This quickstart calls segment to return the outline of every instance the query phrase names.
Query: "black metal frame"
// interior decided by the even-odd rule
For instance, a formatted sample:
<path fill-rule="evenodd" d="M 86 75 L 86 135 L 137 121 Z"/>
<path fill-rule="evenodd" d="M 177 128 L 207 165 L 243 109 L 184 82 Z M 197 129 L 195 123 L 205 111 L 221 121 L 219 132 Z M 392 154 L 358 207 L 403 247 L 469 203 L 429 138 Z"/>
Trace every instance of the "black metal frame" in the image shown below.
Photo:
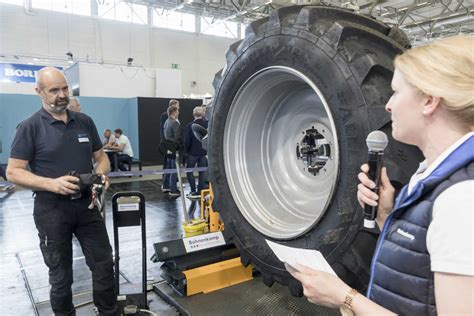
<path fill-rule="evenodd" d="M 112 199 L 113 221 L 114 237 L 115 259 L 115 265 L 114 272 L 117 295 L 120 295 L 120 269 L 119 235 L 118 228 L 120 227 L 137 226 L 141 226 L 142 250 L 142 293 L 127 294 L 127 304 L 134 304 L 143 309 L 148 309 L 147 296 L 147 269 L 146 238 L 145 197 L 141 192 L 133 191 L 128 192 L 118 192 L 113 195 Z M 118 211 L 118 205 L 117 200 L 122 197 L 139 197 L 140 199 L 138 211 Z"/>

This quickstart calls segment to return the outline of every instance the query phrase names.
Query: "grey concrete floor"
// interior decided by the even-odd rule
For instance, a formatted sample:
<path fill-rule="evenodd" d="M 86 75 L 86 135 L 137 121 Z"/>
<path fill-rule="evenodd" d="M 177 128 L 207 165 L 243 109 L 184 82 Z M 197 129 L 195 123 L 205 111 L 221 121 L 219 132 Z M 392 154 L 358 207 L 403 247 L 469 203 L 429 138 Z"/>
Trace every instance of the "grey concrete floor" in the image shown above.
<path fill-rule="evenodd" d="M 33 315 L 53 315 L 49 302 L 49 292 L 48 273 L 39 249 L 39 242 L 33 219 L 33 200 L 31 191 L 16 187 L 13 192 L 0 192 L 0 315 L 28 316 Z M 310 304 L 306 299 L 291 297 L 288 289 L 277 284 L 270 288 L 264 286 L 260 278 L 211 293 L 197 295 L 190 297 L 180 297 L 165 283 L 161 280 L 159 264 L 147 260 L 147 272 L 149 283 L 155 283 L 169 297 L 191 315 L 338 315 L 337 311 Z M 106 224 L 111 244 L 113 244 L 113 232 L 111 198 L 114 193 L 121 191 L 139 191 L 145 195 L 146 203 L 147 259 L 153 255 L 153 243 L 182 237 L 181 225 L 184 219 L 184 212 L 190 209 L 191 203 L 188 199 L 185 211 L 181 204 L 181 199 L 171 198 L 161 192 L 161 180 L 131 179 L 127 177 L 115 180 L 106 195 Z M 136 227 L 120 228 L 120 263 L 121 277 L 120 282 L 123 286 L 141 281 L 141 244 L 140 229 Z M 74 283 L 72 287 L 75 305 L 87 304 L 77 309 L 77 315 L 82 316 L 95 315 L 91 301 L 92 286 L 90 273 L 77 240 L 73 239 L 73 249 Z M 159 315 L 165 316 L 178 315 L 177 310 L 152 292 L 148 292 L 150 310 Z M 200 211 L 198 205 L 190 217 L 198 217 Z M 184 192 L 190 192 L 187 187 Z"/>
<path fill-rule="evenodd" d="M 33 209 L 33 200 L 31 191 L 23 189 L 17 187 L 13 192 L 0 192 L 0 315 L 35 315 L 35 308 L 39 311 L 39 315 L 52 315 L 49 303 L 49 288 L 47 268 L 44 263 L 38 246 L 39 242 L 32 215 Z M 106 224 L 110 240 L 113 245 L 113 234 L 111 198 L 115 192 L 124 191 L 141 191 L 146 197 L 147 242 L 147 259 L 153 254 L 153 244 L 160 241 L 179 238 L 182 234 L 181 227 L 184 217 L 180 199 L 171 199 L 161 192 L 161 180 L 150 181 L 114 183 L 106 195 L 107 205 Z M 139 227 L 120 228 L 120 248 L 121 259 L 120 264 L 122 275 L 121 283 L 134 282 L 141 282 L 141 238 Z M 73 291 L 75 304 L 91 301 L 91 277 L 78 242 L 74 238 L 73 243 L 73 254 L 74 278 Z M 147 272 L 149 283 L 161 281 L 159 265 L 148 260 Z M 177 313 L 165 303 L 158 304 L 162 300 L 152 295 L 154 308 L 162 315 L 173 315 Z M 78 310 L 78 315 L 93 315 L 92 306 L 90 305 Z"/>

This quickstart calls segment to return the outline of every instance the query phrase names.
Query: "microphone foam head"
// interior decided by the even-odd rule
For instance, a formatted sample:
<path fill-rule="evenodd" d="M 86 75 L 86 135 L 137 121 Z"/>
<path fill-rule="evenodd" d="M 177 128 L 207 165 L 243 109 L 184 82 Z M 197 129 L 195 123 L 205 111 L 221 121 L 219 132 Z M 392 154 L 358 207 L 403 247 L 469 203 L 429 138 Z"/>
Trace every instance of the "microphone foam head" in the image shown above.
<path fill-rule="evenodd" d="M 369 151 L 381 152 L 384 151 L 388 144 L 388 139 L 387 135 L 383 132 L 379 131 L 372 131 L 367 137 L 366 141 Z"/>

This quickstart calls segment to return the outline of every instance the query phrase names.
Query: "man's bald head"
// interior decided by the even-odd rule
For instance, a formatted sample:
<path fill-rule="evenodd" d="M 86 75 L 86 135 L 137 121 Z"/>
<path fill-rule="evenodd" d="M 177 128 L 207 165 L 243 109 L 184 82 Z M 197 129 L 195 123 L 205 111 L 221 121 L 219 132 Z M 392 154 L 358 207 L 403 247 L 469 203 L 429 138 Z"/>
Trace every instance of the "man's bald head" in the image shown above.
<path fill-rule="evenodd" d="M 63 80 L 67 82 L 66 78 L 62 72 L 56 68 L 54 67 L 48 67 L 50 66 L 42 68 L 37 72 L 36 78 L 37 86 L 37 88 L 42 89 L 44 89 L 45 85 L 52 81 Z"/>

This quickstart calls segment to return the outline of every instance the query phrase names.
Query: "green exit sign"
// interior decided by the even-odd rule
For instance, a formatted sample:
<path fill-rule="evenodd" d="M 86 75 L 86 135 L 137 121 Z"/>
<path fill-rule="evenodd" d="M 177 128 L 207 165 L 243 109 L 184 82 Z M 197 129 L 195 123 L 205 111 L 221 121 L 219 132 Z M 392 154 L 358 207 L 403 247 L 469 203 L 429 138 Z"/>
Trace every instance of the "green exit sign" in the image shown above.
<path fill-rule="evenodd" d="M 179 69 L 180 67 L 180 65 L 178 64 L 171 64 L 172 69 Z"/>

